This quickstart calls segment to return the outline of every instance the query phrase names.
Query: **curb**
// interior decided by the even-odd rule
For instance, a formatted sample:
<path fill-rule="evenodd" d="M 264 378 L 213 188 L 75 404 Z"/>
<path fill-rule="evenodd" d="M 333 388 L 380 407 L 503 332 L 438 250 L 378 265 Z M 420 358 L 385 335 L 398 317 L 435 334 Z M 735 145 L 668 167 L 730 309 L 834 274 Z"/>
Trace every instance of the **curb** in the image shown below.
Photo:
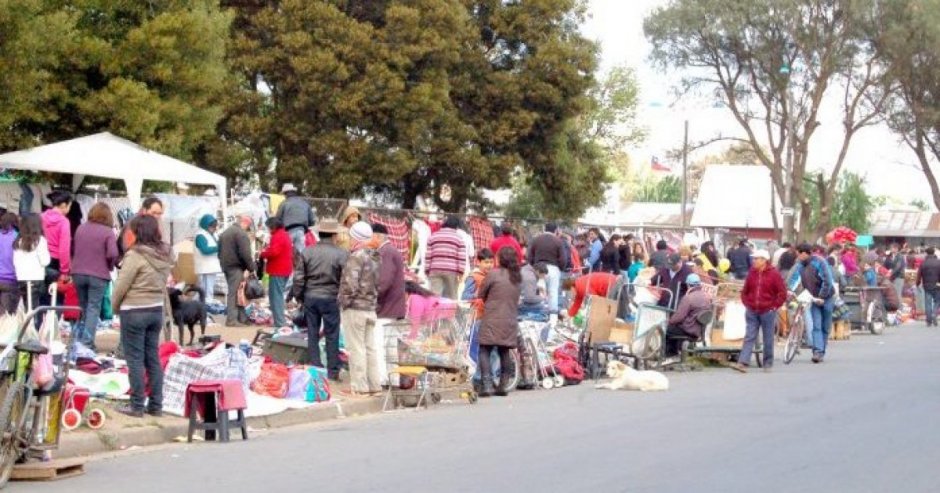
<path fill-rule="evenodd" d="M 81 457 L 123 450 L 133 447 L 144 447 L 172 443 L 178 437 L 188 435 L 188 421 L 181 420 L 168 425 L 153 423 L 142 426 L 92 432 L 71 433 L 62 437 L 58 450 L 54 451 L 54 456 L 58 459 Z M 327 406 L 320 406 L 304 409 L 290 410 L 274 415 L 248 418 L 248 426 L 253 429 L 261 429 L 270 430 L 307 424 L 327 422 L 341 418 L 374 414 L 382 412 L 383 398 L 346 402 L 335 402 Z"/>

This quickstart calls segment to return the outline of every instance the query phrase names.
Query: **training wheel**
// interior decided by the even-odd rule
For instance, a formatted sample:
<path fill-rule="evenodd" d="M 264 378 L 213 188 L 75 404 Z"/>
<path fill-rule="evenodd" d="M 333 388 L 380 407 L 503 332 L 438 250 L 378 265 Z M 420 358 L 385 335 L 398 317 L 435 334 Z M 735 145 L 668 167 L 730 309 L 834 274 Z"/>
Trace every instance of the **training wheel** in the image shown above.
<path fill-rule="evenodd" d="M 103 427 L 106 421 L 106 415 L 103 410 L 99 409 L 93 409 L 88 412 L 88 416 L 86 417 L 86 421 L 89 428 L 97 430 Z"/>
<path fill-rule="evenodd" d="M 68 409 L 63 412 L 62 419 L 62 425 L 65 430 L 71 431 L 79 427 L 81 423 L 82 419 L 81 415 L 77 410 L 73 409 Z"/>
<path fill-rule="evenodd" d="M 554 386 L 557 387 L 562 387 L 566 384 L 565 383 L 564 377 L 560 375 L 553 376 L 554 380 Z"/>
<path fill-rule="evenodd" d="M 541 384 L 544 389 L 548 390 L 553 388 L 554 386 L 554 379 L 550 377 L 547 377 L 542 380 Z"/>

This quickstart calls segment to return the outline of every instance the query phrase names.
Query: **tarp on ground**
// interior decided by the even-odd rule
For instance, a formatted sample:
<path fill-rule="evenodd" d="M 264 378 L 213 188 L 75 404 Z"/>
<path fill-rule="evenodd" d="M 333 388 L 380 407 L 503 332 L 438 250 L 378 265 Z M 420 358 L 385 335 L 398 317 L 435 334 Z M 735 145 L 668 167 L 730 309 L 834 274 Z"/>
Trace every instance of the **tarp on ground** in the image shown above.
<path fill-rule="evenodd" d="M 132 207 L 136 209 L 140 204 L 143 181 L 149 180 L 211 185 L 216 187 L 224 209 L 226 202 L 226 179 L 222 176 L 148 149 L 130 141 L 106 132 L 0 155 L 0 168 L 73 174 L 73 188 L 77 188 L 86 175 L 124 180 Z"/>

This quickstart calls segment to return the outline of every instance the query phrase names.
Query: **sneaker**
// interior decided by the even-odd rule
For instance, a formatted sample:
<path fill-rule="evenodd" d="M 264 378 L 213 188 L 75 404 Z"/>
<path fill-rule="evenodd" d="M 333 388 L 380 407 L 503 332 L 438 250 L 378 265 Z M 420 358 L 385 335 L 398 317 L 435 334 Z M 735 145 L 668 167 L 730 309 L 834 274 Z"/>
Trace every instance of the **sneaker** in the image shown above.
<path fill-rule="evenodd" d="M 152 417 L 156 417 L 158 418 L 163 417 L 164 414 L 162 410 L 149 410 L 145 412 Z"/>
<path fill-rule="evenodd" d="M 821 362 L 822 360 L 822 356 L 815 352 L 811 360 L 814 364 L 817 364 Z"/>
<path fill-rule="evenodd" d="M 129 405 L 123 405 L 116 408 L 116 411 L 127 416 L 138 418 L 142 418 L 144 414 L 144 410 L 137 409 Z"/>
<path fill-rule="evenodd" d="M 735 362 L 728 366 L 730 367 L 730 368 L 741 373 L 747 373 L 748 371 L 748 366 L 740 363 Z"/>

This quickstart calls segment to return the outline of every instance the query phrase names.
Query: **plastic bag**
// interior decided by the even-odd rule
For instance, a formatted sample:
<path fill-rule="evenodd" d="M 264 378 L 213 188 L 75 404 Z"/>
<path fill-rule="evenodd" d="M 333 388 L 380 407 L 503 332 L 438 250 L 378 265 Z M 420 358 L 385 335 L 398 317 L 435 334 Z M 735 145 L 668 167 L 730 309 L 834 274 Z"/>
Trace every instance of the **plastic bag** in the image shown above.
<path fill-rule="evenodd" d="M 17 336 L 18 326 L 17 317 L 6 314 L 1 316 L 0 317 L 0 345 L 8 345 L 14 341 Z"/>
<path fill-rule="evenodd" d="M 247 300 L 253 300 L 263 298 L 265 295 L 264 287 L 260 280 L 254 275 L 249 275 L 245 282 L 244 295 Z"/>
<path fill-rule="evenodd" d="M 257 379 L 251 384 L 251 390 L 262 395 L 266 395 L 277 398 L 284 398 L 287 394 L 289 386 L 290 376 L 290 371 L 285 365 L 277 363 L 266 363 L 262 365 L 261 373 Z"/>
<path fill-rule="evenodd" d="M 331 397 L 331 392 L 326 370 L 318 367 L 310 367 L 306 370 L 311 378 L 307 386 L 305 400 L 308 402 L 323 402 L 328 401 Z"/>
<path fill-rule="evenodd" d="M 305 368 L 301 367 L 295 367 L 290 370 L 290 377 L 287 398 L 295 400 L 305 400 L 307 395 L 307 390 L 311 380 L 311 376 Z"/>
<path fill-rule="evenodd" d="M 54 377 L 54 371 L 52 357 L 49 353 L 35 356 L 32 366 L 32 375 L 35 385 L 41 389 L 53 381 Z"/>

